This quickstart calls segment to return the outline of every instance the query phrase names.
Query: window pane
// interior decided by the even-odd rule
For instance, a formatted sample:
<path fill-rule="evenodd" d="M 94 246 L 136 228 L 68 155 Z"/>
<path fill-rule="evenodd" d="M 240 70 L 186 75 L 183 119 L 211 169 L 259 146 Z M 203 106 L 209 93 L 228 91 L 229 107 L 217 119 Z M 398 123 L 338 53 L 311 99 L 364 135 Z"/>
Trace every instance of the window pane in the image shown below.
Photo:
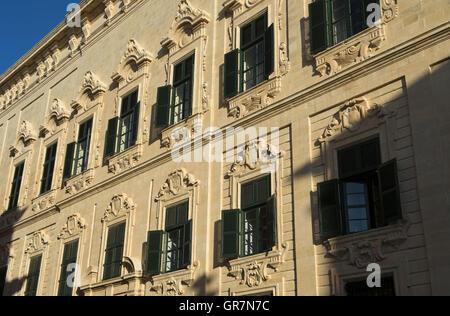
<path fill-rule="evenodd" d="M 366 231 L 369 229 L 368 224 L 368 222 L 364 220 L 360 220 L 356 221 L 349 221 L 349 233 L 355 233 L 359 232 Z"/>
<path fill-rule="evenodd" d="M 263 35 L 264 35 L 266 28 L 265 15 L 257 19 L 255 25 L 256 38 L 258 38 Z"/>
<path fill-rule="evenodd" d="M 242 29 L 242 44 L 245 44 L 243 45 L 250 43 L 252 39 L 251 32 L 251 25 L 249 25 Z"/>
<path fill-rule="evenodd" d="M 365 208 L 349 208 L 348 212 L 348 216 L 349 220 L 367 220 L 367 209 Z"/>
<path fill-rule="evenodd" d="M 345 12 L 346 8 L 345 1 L 339 0 L 333 0 L 332 5 L 332 17 L 333 25 L 334 43 L 336 44 L 346 39 L 347 37 L 346 16 Z"/>
<path fill-rule="evenodd" d="M 250 48 L 243 52 L 243 87 L 244 91 L 249 89 L 255 85 L 255 77 L 256 55 L 256 48 L 255 46 Z"/>
<path fill-rule="evenodd" d="M 352 35 L 356 34 L 360 32 L 364 29 L 366 24 L 364 20 L 364 13 L 363 15 L 361 0 L 351 0 L 350 3 L 351 16 L 352 30 Z"/>
<path fill-rule="evenodd" d="M 253 210 L 244 212 L 244 255 L 250 255 L 254 254 L 258 252 L 257 247 L 257 235 L 256 237 L 257 229 L 257 210 Z"/>
<path fill-rule="evenodd" d="M 359 183 L 346 183 L 346 189 L 347 193 L 352 194 L 361 193 L 365 193 L 365 184 Z"/>

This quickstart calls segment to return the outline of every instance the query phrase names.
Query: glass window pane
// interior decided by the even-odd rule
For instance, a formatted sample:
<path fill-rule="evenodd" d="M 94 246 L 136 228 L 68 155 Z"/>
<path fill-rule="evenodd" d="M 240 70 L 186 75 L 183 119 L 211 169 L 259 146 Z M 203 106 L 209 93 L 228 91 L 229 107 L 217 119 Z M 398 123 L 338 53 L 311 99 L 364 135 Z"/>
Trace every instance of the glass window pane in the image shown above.
<path fill-rule="evenodd" d="M 347 202 L 348 206 L 357 206 L 366 205 L 366 196 L 363 194 L 348 194 L 347 197 Z"/>
<path fill-rule="evenodd" d="M 257 229 L 257 210 L 252 210 L 244 213 L 244 255 L 251 255 L 257 253 L 257 235 L 256 237 Z"/>
<path fill-rule="evenodd" d="M 350 221 L 349 224 L 349 233 L 355 233 L 359 232 L 366 231 L 369 229 L 368 224 L 368 222 L 363 220 L 357 220 L 359 221 L 354 220 L 356 221 Z"/>
<path fill-rule="evenodd" d="M 348 216 L 349 220 L 367 220 L 367 209 L 365 208 L 349 208 L 348 212 Z"/>

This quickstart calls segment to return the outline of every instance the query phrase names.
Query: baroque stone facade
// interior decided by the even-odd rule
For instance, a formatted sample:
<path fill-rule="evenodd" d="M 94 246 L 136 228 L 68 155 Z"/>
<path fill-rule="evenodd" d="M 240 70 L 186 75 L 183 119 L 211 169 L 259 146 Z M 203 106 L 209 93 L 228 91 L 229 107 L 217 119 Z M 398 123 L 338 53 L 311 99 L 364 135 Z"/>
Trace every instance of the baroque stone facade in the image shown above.
<path fill-rule="evenodd" d="M 159 296 L 208 295 L 346 295 L 346 283 L 368 278 L 367 265 L 378 263 L 384 276 L 393 277 L 396 295 L 442 295 L 450 292 L 450 228 L 450 169 L 449 126 L 450 29 L 448 0 L 381 0 L 381 24 L 370 27 L 318 53 L 310 54 L 309 1 L 267 0 L 121 0 L 89 0 L 81 2 L 81 26 L 78 31 L 62 23 L 0 78 L 0 268 L 7 267 L 4 295 L 24 296 L 31 257 L 42 255 L 37 295 L 57 295 L 65 244 L 78 240 L 79 286 L 73 295 Z M 320 229 L 318 184 L 339 178 L 338 151 L 374 137 L 379 137 L 382 162 L 397 160 L 402 219 L 381 228 L 323 239 Z M 222 210 L 240 209 L 242 184 L 270 174 L 270 194 L 275 197 L 275 246 L 265 252 L 229 260 L 222 258 Z M 263 82 L 231 97 L 224 97 L 224 55 L 240 47 L 241 28 L 266 11 L 268 26 L 273 24 L 273 71 Z M 165 230 L 167 208 L 186 201 L 192 229 L 190 262 L 185 269 L 154 275 L 147 274 L 147 232 Z M 192 115 L 167 128 L 156 128 L 157 88 L 173 83 L 175 65 L 194 54 L 192 86 Z M 220 128 L 253 128 L 266 130 L 268 142 L 262 137 L 234 145 L 242 151 L 227 148 L 214 153 L 224 160 L 192 162 L 174 161 L 172 154 L 179 142 L 191 140 L 193 149 L 213 147 L 219 139 L 211 132 L 205 136 L 200 133 L 213 126 Z M 134 146 L 105 158 L 105 139 L 110 119 L 121 114 L 121 99 L 137 90 L 140 108 Z M 79 142 L 79 126 L 92 118 L 88 160 L 83 171 L 67 178 L 64 169 L 67 145 Z M 125 223 L 121 277 L 104 280 L 108 230 L 121 223 Z M 57 143 L 50 190 L 40 195 L 46 148 Z M 17 207 L 8 210 L 15 168 L 25 161 Z"/>

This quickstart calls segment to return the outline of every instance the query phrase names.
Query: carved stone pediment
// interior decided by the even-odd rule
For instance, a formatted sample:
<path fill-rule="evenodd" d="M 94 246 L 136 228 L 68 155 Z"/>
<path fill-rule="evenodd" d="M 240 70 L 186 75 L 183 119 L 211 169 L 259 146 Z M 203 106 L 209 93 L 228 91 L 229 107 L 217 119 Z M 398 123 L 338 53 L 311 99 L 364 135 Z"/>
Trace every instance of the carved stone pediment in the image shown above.
<path fill-rule="evenodd" d="M 132 199 L 125 194 L 118 194 L 113 197 L 105 212 L 101 222 L 108 222 L 116 218 L 120 217 L 125 216 L 132 211 L 136 210 L 136 205 Z"/>
<path fill-rule="evenodd" d="M 117 72 L 112 75 L 112 80 L 119 83 L 124 81 L 127 82 L 131 82 L 137 77 L 143 74 L 146 74 L 146 69 L 155 58 L 148 52 L 139 45 L 136 40 L 130 39 L 127 45 L 127 49 L 121 59 Z"/>
<path fill-rule="evenodd" d="M 22 141 L 25 147 L 26 146 L 27 146 L 36 140 L 38 136 L 31 122 L 27 121 L 23 121 L 20 126 L 19 132 L 18 135 L 18 142 Z"/>
<path fill-rule="evenodd" d="M 46 233 L 42 231 L 40 231 L 35 233 L 30 237 L 29 238 L 27 242 L 27 246 L 25 250 L 25 253 L 30 254 L 40 251 L 41 251 L 48 245 L 49 241 L 49 239 Z"/>
<path fill-rule="evenodd" d="M 273 103 L 274 98 L 281 92 L 281 77 L 275 77 L 249 90 L 239 94 L 227 100 L 228 104 L 228 116 L 237 119 L 244 117 L 253 112 L 266 107 Z"/>
<path fill-rule="evenodd" d="M 177 49 L 185 46 L 192 41 L 204 35 L 205 26 L 211 21 L 209 15 L 204 11 L 193 7 L 188 0 L 181 0 L 178 5 L 177 14 L 168 33 L 168 36 L 161 43 L 162 46 L 167 48 L 172 54 Z"/>
<path fill-rule="evenodd" d="M 235 15 L 240 13 L 243 12 L 244 8 L 250 8 L 263 0 L 226 0 L 223 4 L 223 6 L 227 11 L 235 14 Z"/>
<path fill-rule="evenodd" d="M 119 174 L 123 172 L 132 168 L 138 164 L 142 157 L 143 153 L 143 148 L 142 144 L 137 144 L 124 151 L 109 158 L 108 159 L 108 171 L 114 175 Z"/>
<path fill-rule="evenodd" d="M 322 143 L 326 141 L 337 133 L 346 130 L 350 132 L 354 132 L 358 130 L 365 119 L 376 116 L 380 118 L 386 117 L 390 113 L 387 113 L 386 109 L 377 104 L 370 104 L 366 98 L 356 98 L 358 99 L 353 99 L 347 102 L 340 108 L 339 112 L 334 115 L 331 121 L 319 139 L 319 142 Z"/>
<path fill-rule="evenodd" d="M 187 190 L 191 187 L 198 186 L 199 182 L 193 175 L 189 173 L 184 169 L 179 169 L 169 174 L 169 175 L 166 181 L 161 188 L 156 198 L 156 201 L 162 200 L 166 195 L 177 195 Z"/>
<path fill-rule="evenodd" d="M 229 271 L 228 276 L 232 277 L 239 281 L 241 285 L 245 285 L 249 287 L 258 287 L 271 278 L 271 273 L 275 273 L 279 271 L 280 266 L 283 264 L 285 255 L 289 247 L 289 243 L 283 243 L 281 249 L 282 250 L 274 250 L 267 254 L 257 255 L 250 257 L 246 257 L 228 261 L 228 269 Z"/>
<path fill-rule="evenodd" d="M 327 251 L 327 256 L 331 257 L 339 261 L 345 261 L 350 265 L 355 266 L 361 269 L 366 268 L 368 264 L 380 262 L 388 258 L 387 252 L 396 249 L 408 239 L 407 233 L 409 226 L 408 221 L 402 221 L 397 224 L 361 233 L 346 236 L 342 236 L 330 239 L 323 243 Z"/>
<path fill-rule="evenodd" d="M 49 117 L 50 119 L 54 119 L 57 124 L 61 124 L 70 119 L 70 115 L 71 115 L 70 111 L 63 102 L 59 99 L 54 99 L 50 108 L 50 112 Z"/>
<path fill-rule="evenodd" d="M 86 224 L 84 219 L 78 214 L 74 214 L 74 215 L 68 217 L 66 224 L 64 226 L 60 232 L 57 237 L 58 240 L 65 239 L 67 239 L 73 236 L 76 236 L 82 233 L 82 231 L 86 228 Z"/>
<path fill-rule="evenodd" d="M 192 265 L 188 266 L 187 269 L 182 270 L 171 273 L 158 275 L 152 277 L 151 281 L 150 292 L 156 295 L 167 296 L 180 296 L 185 294 L 185 288 L 190 287 L 194 284 L 195 278 L 195 272 L 199 267 L 200 263 L 196 260 Z"/>
<path fill-rule="evenodd" d="M 77 99 L 72 102 L 71 106 L 74 110 L 87 109 L 89 101 L 97 99 L 99 97 L 103 96 L 107 89 L 106 85 L 92 72 L 88 71 L 85 75 Z"/>

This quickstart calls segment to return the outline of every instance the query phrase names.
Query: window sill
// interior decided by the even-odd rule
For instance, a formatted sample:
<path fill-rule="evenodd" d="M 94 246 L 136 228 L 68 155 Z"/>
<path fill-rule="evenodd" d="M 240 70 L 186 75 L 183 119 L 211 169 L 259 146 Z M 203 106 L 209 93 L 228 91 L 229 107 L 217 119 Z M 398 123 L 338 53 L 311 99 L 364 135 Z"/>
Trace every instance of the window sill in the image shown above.
<path fill-rule="evenodd" d="M 379 50 L 382 44 L 386 40 L 385 29 L 385 25 L 383 24 L 379 27 L 375 26 L 367 29 L 349 38 L 344 41 L 321 52 L 313 55 L 315 62 L 315 69 L 322 77 L 328 75 L 334 75 L 347 68 L 370 58 L 374 56 L 375 52 Z"/>
<path fill-rule="evenodd" d="M 36 212 L 40 212 L 48 209 L 54 206 L 55 207 L 57 190 L 53 189 L 43 194 L 32 200 L 32 211 L 36 213 Z"/>
<path fill-rule="evenodd" d="M 150 291 L 155 293 L 157 295 L 170 295 L 174 296 L 178 295 L 182 295 L 186 292 L 183 290 L 183 286 L 190 287 L 194 284 L 195 280 L 195 273 L 198 268 L 200 264 L 198 261 L 194 261 L 194 263 L 185 269 L 175 271 L 157 275 L 151 277 L 151 282 Z"/>
<path fill-rule="evenodd" d="M 276 245 L 271 251 L 250 256 L 229 260 L 227 262 L 227 267 L 229 271 L 228 275 L 236 280 L 240 281 L 240 284 L 246 284 L 251 287 L 260 285 L 262 282 L 270 279 L 269 268 L 278 273 L 280 267 L 284 262 L 285 255 L 289 247 L 289 243 L 283 243 L 280 250 Z"/>
<path fill-rule="evenodd" d="M 330 238 L 322 243 L 326 249 L 328 258 L 329 256 L 339 261 L 346 261 L 351 265 L 361 268 L 365 268 L 369 264 L 379 262 L 386 259 L 385 252 L 393 249 L 395 250 L 407 240 L 407 231 L 409 227 L 409 223 L 405 220 L 399 220 L 397 223 L 384 227 L 358 233 Z"/>
<path fill-rule="evenodd" d="M 141 143 L 137 143 L 124 151 L 107 158 L 108 172 L 116 175 L 123 172 L 136 166 L 142 157 L 143 153 L 143 147 Z"/>
<path fill-rule="evenodd" d="M 193 115 L 192 115 L 186 119 L 168 127 L 164 128 L 161 132 L 161 148 L 165 148 L 170 149 L 178 142 L 182 141 L 184 138 L 191 137 L 196 133 L 202 133 L 198 129 L 198 121 L 203 122 L 203 113 L 198 113 Z M 187 132 L 190 135 L 186 135 Z"/>
<path fill-rule="evenodd" d="M 250 89 L 235 96 L 226 100 L 228 104 L 228 116 L 237 119 L 241 118 L 253 112 L 268 106 L 273 103 L 273 99 L 281 92 L 281 76 L 275 76 L 271 78 Z"/>
<path fill-rule="evenodd" d="M 94 169 L 91 168 L 79 174 L 68 179 L 66 179 L 65 183 L 66 191 L 65 189 L 66 194 L 73 195 L 81 191 L 87 187 L 91 184 L 92 184 L 94 177 Z"/>

